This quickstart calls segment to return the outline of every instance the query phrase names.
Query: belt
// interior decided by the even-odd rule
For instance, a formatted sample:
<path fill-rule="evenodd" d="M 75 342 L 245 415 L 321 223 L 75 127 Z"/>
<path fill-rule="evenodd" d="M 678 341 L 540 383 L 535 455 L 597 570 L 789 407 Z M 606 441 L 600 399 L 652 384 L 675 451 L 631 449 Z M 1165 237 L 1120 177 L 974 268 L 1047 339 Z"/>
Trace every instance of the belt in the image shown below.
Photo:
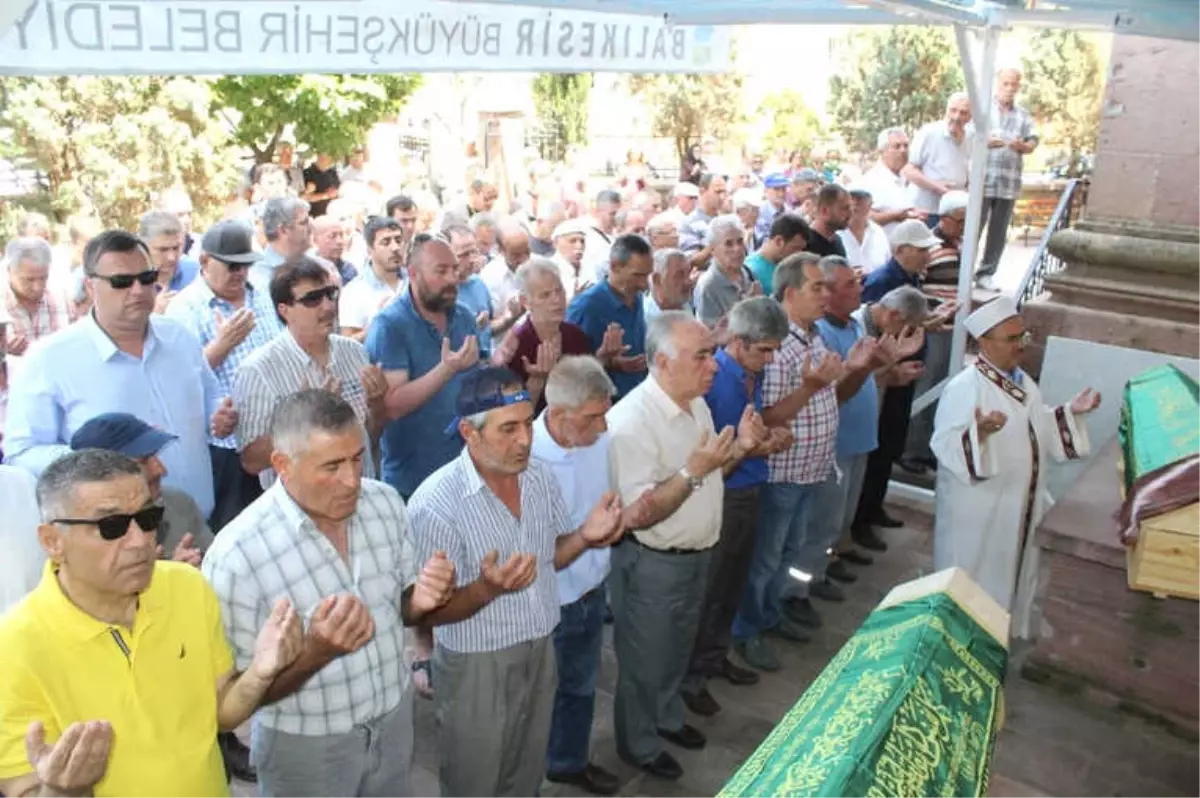
<path fill-rule="evenodd" d="M 661 548 L 650 546 L 642 542 L 633 534 L 626 534 L 622 539 L 621 543 L 628 541 L 642 548 L 656 553 L 672 555 L 692 555 L 709 551 L 716 547 L 716 543 L 701 549 L 672 547 L 666 548 Z"/>

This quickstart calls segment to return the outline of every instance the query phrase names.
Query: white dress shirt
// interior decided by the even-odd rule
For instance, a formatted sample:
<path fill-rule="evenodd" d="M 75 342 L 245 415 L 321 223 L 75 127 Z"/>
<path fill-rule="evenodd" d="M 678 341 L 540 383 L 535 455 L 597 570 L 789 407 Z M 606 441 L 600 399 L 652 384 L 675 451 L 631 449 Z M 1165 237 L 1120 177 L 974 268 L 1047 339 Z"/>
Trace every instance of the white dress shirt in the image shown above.
<path fill-rule="evenodd" d="M 481 270 L 479 275 L 487 286 L 492 297 L 493 313 L 498 316 L 503 314 L 509 299 L 520 294 L 520 285 L 516 275 L 518 270 L 509 267 L 503 255 L 499 255 L 488 262 Z"/>
<path fill-rule="evenodd" d="M 872 197 L 872 210 L 878 212 L 892 212 L 915 207 L 915 186 L 911 186 L 902 175 L 892 172 L 881 160 L 865 173 L 861 179 L 854 184 L 854 188 L 861 188 L 869 191 Z M 889 233 L 900 222 L 892 222 L 882 226 L 884 233 Z"/>
<path fill-rule="evenodd" d="M 4 613 L 36 587 L 41 577 L 46 555 L 39 542 L 37 534 L 40 516 L 35 493 L 36 479 L 25 470 L 16 467 L 0 465 L 0 507 L 4 508 L 0 516 L 0 550 L 4 551 L 0 559 L 0 614 Z"/>

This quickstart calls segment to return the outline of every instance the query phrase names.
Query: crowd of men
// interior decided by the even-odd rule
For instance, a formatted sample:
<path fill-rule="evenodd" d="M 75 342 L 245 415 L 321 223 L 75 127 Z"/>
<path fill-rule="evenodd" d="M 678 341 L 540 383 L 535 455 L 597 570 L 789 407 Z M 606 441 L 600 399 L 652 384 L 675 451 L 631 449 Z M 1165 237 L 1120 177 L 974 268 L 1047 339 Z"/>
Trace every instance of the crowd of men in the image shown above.
<path fill-rule="evenodd" d="M 534 795 L 544 778 L 611 795 L 618 779 L 591 760 L 590 743 L 604 624 L 611 619 L 618 670 L 614 724 L 620 757 L 662 779 L 683 773 L 666 744 L 701 750 L 707 739 L 686 717 L 720 713 L 709 679 L 750 687 L 781 666 L 778 648 L 820 635 L 818 600 L 835 602 L 887 546 L 883 530 L 900 524 L 883 510 L 891 465 L 904 453 L 913 390 L 958 306 L 925 282 L 956 283 L 965 205 L 964 98 L 952 97 L 945 121 L 921 129 L 911 153 L 903 130 L 881 132 L 879 165 L 848 189 L 805 169 L 747 180 L 708 172 L 672 191 L 601 189 L 588 216 L 574 216 L 545 190 L 514 214 L 496 215 L 497 189 L 481 177 L 460 198 L 435 209 L 398 195 L 373 214 L 343 195 L 329 158 L 300 173 L 290 161 L 258 168 L 252 205 L 194 235 L 186 196 L 173 193 L 131 231 L 79 228 L 59 258 L 32 218 L 6 248 L 7 412 L 2 425 L 5 564 L 0 592 L 0 793 L 223 794 L 232 773 L 257 780 L 262 795 L 408 795 L 416 694 L 435 701 L 442 795 Z M 1036 144 L 1032 127 L 993 121 L 1006 158 Z M 228 733 L 252 717 L 250 756 Z M 1004 196 L 989 198 L 994 226 L 1005 218 Z"/>

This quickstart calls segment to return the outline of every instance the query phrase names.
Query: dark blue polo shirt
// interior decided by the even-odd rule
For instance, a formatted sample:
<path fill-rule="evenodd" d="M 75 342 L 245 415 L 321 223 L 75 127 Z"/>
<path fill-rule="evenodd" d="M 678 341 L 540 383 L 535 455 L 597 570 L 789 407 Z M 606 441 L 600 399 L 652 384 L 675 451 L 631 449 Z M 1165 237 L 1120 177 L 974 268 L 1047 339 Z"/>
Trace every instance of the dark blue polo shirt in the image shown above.
<path fill-rule="evenodd" d="M 884 266 L 868 274 L 864 283 L 862 294 L 862 302 L 867 303 L 878 302 L 881 298 L 892 290 L 905 285 L 920 288 L 923 281 L 919 275 L 907 273 L 893 257 Z"/>
<path fill-rule="evenodd" d="M 412 413 L 388 423 L 382 434 L 382 479 L 394 487 L 406 498 L 434 471 L 461 453 L 463 442 L 459 436 L 446 434 L 445 430 L 456 415 L 456 403 L 461 375 L 456 375 L 423 405 Z M 409 380 L 415 380 L 433 370 L 441 361 L 442 333 L 414 309 L 410 288 L 376 315 L 369 328 L 365 343 L 370 360 L 386 371 L 407 370 Z M 474 315 L 464 306 L 457 303 L 450 315 L 446 333 L 452 350 L 460 349 L 467 337 L 476 333 Z"/>
<path fill-rule="evenodd" d="M 567 310 L 566 320 L 582 329 L 587 336 L 594 352 L 601 346 L 604 334 L 609 324 L 615 322 L 622 327 L 624 334 L 624 343 L 630 347 L 625 356 L 634 357 L 645 353 L 646 326 L 641 295 L 633 308 L 629 308 L 611 287 L 606 279 L 577 294 Z M 617 389 L 616 399 L 620 399 L 645 379 L 647 371 L 633 373 L 611 370 L 609 374 Z"/>
<path fill-rule="evenodd" d="M 749 375 L 723 347 L 715 356 L 718 367 L 709 390 L 704 398 L 712 414 L 714 426 L 718 432 L 728 425 L 736 430 L 744 410 L 750 399 L 746 391 L 746 381 Z M 765 457 L 744 458 L 736 469 L 725 478 L 725 488 L 730 489 L 749 488 L 765 484 L 768 478 L 768 466 Z M 753 398 L 754 409 L 762 413 L 762 381 L 761 377 L 754 379 Z"/>

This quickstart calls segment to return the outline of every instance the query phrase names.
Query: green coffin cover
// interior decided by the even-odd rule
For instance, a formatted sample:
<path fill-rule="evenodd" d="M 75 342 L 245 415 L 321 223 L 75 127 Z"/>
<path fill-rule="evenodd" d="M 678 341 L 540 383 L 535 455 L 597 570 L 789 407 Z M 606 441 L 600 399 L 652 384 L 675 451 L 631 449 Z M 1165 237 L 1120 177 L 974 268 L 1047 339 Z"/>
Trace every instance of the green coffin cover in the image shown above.
<path fill-rule="evenodd" d="M 1138 478 L 1150 472 L 1200 452 L 1200 388 L 1194 380 L 1173 365 L 1167 364 L 1149 370 L 1129 381 L 1125 387 L 1120 415 L 1119 433 L 1124 461 L 1124 479 L 1127 492 Z"/>
<path fill-rule="evenodd" d="M 1002 697 L 1007 651 L 947 595 L 941 593 L 874 611 L 768 737 L 718 795 L 725 796 L 986 796 L 987 780 Z"/>

